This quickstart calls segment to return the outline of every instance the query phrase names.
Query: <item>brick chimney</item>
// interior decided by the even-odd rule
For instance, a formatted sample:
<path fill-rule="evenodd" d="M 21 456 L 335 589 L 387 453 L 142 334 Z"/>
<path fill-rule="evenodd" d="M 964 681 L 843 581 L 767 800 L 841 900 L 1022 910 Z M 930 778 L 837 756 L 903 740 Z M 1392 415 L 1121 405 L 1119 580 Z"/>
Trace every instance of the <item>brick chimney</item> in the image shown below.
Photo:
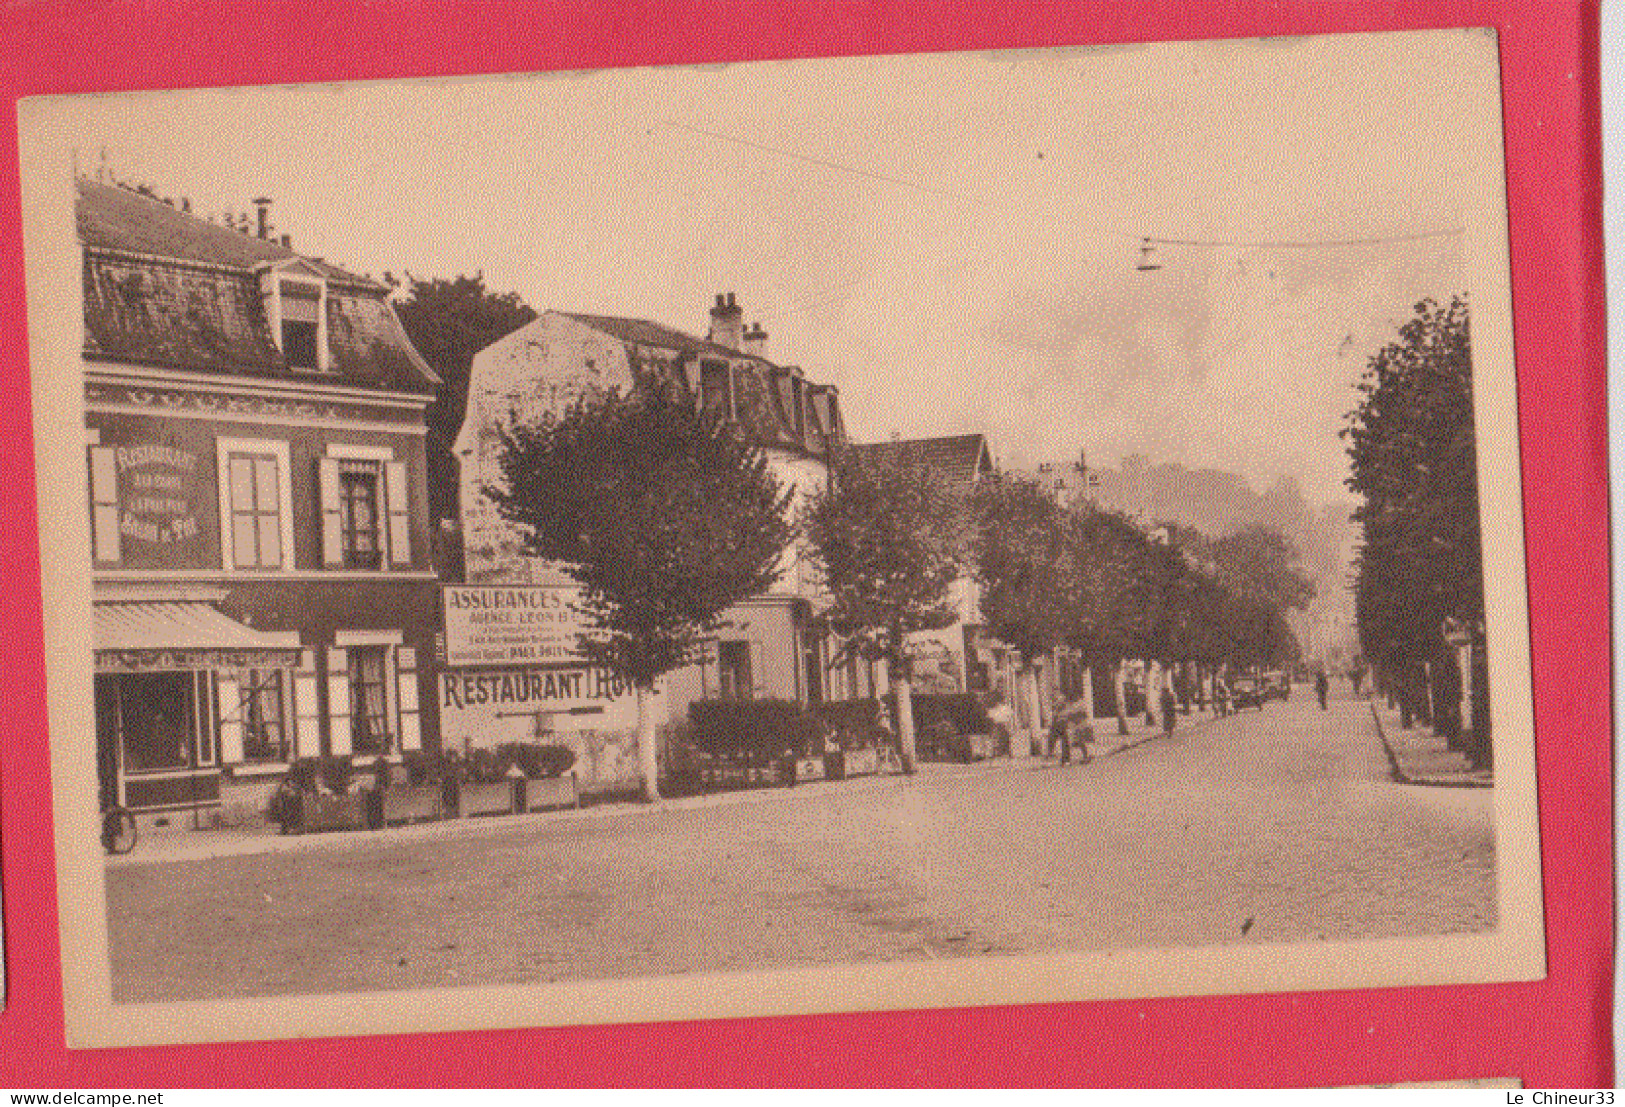
<path fill-rule="evenodd" d="M 272 200 L 267 197 L 261 197 L 253 200 L 256 209 L 257 223 L 257 237 L 261 239 L 267 239 L 271 237 L 271 227 L 269 221 L 269 211 Z"/>
<path fill-rule="evenodd" d="M 710 310 L 712 323 L 709 338 L 711 342 L 735 351 L 742 350 L 742 311 L 735 302 L 734 292 L 716 295 L 716 304 Z"/>
<path fill-rule="evenodd" d="M 742 336 L 744 352 L 757 357 L 765 358 L 766 354 L 767 333 L 759 321 L 754 323 L 744 331 Z"/>

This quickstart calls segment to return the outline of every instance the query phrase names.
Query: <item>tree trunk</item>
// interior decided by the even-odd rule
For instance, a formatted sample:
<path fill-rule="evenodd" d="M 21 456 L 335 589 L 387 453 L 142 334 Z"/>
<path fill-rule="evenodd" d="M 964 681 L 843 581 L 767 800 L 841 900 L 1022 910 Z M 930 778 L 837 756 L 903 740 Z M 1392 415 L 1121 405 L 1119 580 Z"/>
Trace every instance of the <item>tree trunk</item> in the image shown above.
<path fill-rule="evenodd" d="M 1096 710 L 1094 692 L 1094 670 L 1092 665 L 1085 664 L 1082 669 L 1082 678 L 1081 701 L 1084 713 L 1081 738 L 1086 743 L 1093 741 Z"/>
<path fill-rule="evenodd" d="M 1021 756 L 1030 751 L 1034 735 L 1042 733 L 1042 725 L 1039 680 L 1040 671 L 1036 663 L 1029 663 L 1027 670 L 1028 678 L 1025 685 L 1027 698 L 1027 713 L 1030 726 L 1022 732 L 1020 740 L 1026 747 Z M 1011 745 L 1010 752 L 1012 757 L 1016 757 L 1018 727 L 1012 726 L 1009 738 Z M 1020 719 L 1014 719 L 1013 723 L 1019 724 Z"/>
<path fill-rule="evenodd" d="M 1469 660 L 1471 751 L 1471 760 L 1474 768 L 1493 769 L 1493 738 L 1491 725 L 1486 652 L 1486 635 L 1482 622 L 1475 622 L 1470 630 Z"/>
<path fill-rule="evenodd" d="M 651 701 L 654 686 L 650 683 L 639 683 L 635 688 L 638 719 L 637 732 L 637 746 L 639 769 L 642 778 L 643 798 L 645 802 L 658 802 L 661 798 L 658 786 L 658 765 L 653 707 Z"/>
<path fill-rule="evenodd" d="M 891 683 L 895 699 L 898 728 L 899 754 L 904 774 L 915 774 L 917 761 L 912 704 L 912 689 L 911 678 L 894 665 L 891 674 Z"/>
<path fill-rule="evenodd" d="M 1119 736 L 1124 736 L 1129 734 L 1125 707 L 1126 659 L 1120 659 L 1115 665 L 1113 674 L 1114 686 L 1114 700 Z"/>
<path fill-rule="evenodd" d="M 1148 727 L 1156 728 L 1158 724 L 1155 714 L 1159 695 L 1161 678 L 1160 663 L 1147 659 L 1145 663 L 1145 678 L 1144 699 L 1145 722 Z"/>

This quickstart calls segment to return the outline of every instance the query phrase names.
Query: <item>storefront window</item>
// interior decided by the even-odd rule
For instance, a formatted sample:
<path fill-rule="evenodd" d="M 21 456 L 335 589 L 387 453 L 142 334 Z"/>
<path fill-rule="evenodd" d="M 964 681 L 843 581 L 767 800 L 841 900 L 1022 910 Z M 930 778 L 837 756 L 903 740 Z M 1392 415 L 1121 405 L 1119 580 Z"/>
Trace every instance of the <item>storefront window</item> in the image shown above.
<path fill-rule="evenodd" d="M 116 678 L 118 701 L 118 722 L 123 744 L 123 764 L 127 773 L 181 768 L 189 766 L 194 730 L 193 674 L 184 671 L 140 674 L 125 674 Z"/>
<path fill-rule="evenodd" d="M 386 753 L 389 746 L 386 718 L 385 672 L 386 668 L 386 647 L 352 647 L 348 649 L 353 749 L 358 753 Z"/>

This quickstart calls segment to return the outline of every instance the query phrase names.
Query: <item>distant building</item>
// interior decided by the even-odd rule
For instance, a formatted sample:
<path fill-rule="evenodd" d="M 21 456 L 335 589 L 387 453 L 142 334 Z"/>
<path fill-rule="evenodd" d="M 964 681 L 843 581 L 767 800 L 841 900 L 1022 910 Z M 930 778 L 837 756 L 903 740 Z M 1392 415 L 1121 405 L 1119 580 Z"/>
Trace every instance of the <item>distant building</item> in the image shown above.
<path fill-rule="evenodd" d="M 425 487 L 425 412 L 439 382 L 405 336 L 381 284 L 296 252 L 270 235 L 267 201 L 261 201 L 256 228 L 220 226 L 123 188 L 80 179 L 76 213 L 83 256 L 85 454 L 92 543 L 94 690 L 102 795 L 155 821 L 201 825 L 251 819 L 292 758 L 347 753 L 363 761 L 437 743 L 437 713 L 429 670 L 439 620 Z"/>
<path fill-rule="evenodd" d="M 554 565 L 526 556 L 481 489 L 500 481 L 500 427 L 564 410 L 584 396 L 631 391 L 638 383 L 669 388 L 738 425 L 765 452 L 775 476 L 798 490 L 792 510 L 827 482 L 829 454 L 845 440 L 836 388 L 808 380 L 799 368 L 772 363 L 766 356 L 766 333 L 759 325 L 745 328 L 742 311 L 731 294 L 717 297 L 705 339 L 648 320 L 550 311 L 480 352 L 473 361 L 465 420 L 455 448 L 460 460 L 466 588 L 568 590 L 574 585 Z M 779 698 L 807 704 L 874 692 L 866 666 L 829 667 L 837 646 L 818 617 L 828 604 L 800 549 L 785 551 L 786 573 L 771 589 L 731 610 L 700 664 L 673 672 L 661 683 L 665 713 L 675 722 L 695 699 Z M 445 726 L 448 739 L 487 742 L 551 732 L 576 747 L 587 785 L 608 787 L 635 777 L 631 696 L 615 703 L 540 702 L 504 713 L 455 706 Z M 503 655 L 495 651 L 449 659 L 448 684 L 462 671 L 488 671 Z M 581 667 L 568 648 L 574 629 L 560 639 L 557 653 L 536 660 L 551 668 Z"/>
<path fill-rule="evenodd" d="M 912 632 L 907 639 L 911 659 L 916 693 L 970 693 L 998 695 L 1015 706 L 1020 727 L 1030 728 L 1029 709 L 1017 689 L 1020 660 L 1015 651 L 986 632 L 980 607 L 982 593 L 973 575 L 966 574 L 951 585 L 950 602 L 958 617 L 952 625 L 935 630 Z M 896 439 L 884 442 L 852 445 L 851 450 L 876 464 L 924 464 L 940 474 L 954 493 L 968 501 L 978 481 L 994 472 L 993 456 L 984 434 L 975 433 L 923 439 Z"/>

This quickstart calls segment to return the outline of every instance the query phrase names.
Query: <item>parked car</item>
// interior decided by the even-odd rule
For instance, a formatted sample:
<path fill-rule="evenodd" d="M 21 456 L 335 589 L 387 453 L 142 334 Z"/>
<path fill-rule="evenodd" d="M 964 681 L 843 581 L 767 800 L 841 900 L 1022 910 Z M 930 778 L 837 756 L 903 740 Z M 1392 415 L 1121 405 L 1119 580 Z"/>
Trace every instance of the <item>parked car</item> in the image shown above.
<path fill-rule="evenodd" d="M 1291 681 L 1287 673 L 1276 671 L 1262 674 L 1260 681 L 1266 698 L 1278 699 L 1284 701 L 1289 698 Z"/>
<path fill-rule="evenodd" d="M 1261 711 L 1270 695 L 1265 684 L 1259 678 L 1249 677 L 1237 677 L 1230 684 L 1232 706 L 1234 710 L 1251 707 Z"/>

